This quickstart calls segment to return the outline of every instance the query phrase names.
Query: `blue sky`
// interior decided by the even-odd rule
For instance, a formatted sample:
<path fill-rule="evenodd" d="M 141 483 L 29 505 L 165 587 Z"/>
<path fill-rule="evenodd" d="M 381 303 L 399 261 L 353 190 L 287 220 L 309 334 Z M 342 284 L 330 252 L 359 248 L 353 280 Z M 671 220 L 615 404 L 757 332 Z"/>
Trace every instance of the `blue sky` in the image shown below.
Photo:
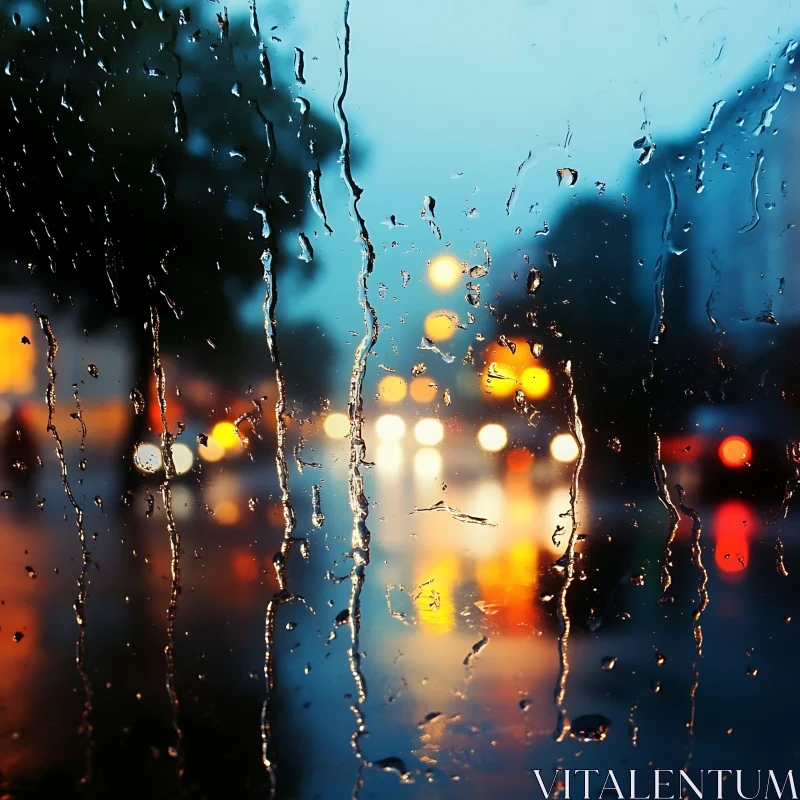
<path fill-rule="evenodd" d="M 557 222 L 560 206 L 576 192 L 595 192 L 594 181 L 607 182 L 609 194 L 625 192 L 637 167 L 632 142 L 640 136 L 645 118 L 655 143 L 671 141 L 699 128 L 707 121 L 713 103 L 767 76 L 769 65 L 790 39 L 798 5 L 790 0 L 768 0 L 755 6 L 747 0 L 643 3 L 637 0 L 551 2 L 515 0 L 488 5 L 484 0 L 408 0 L 399 4 L 354 0 L 351 5 L 350 87 L 345 104 L 355 144 L 365 156 L 356 164 L 355 177 L 364 190 L 361 207 L 378 253 L 372 293 L 385 281 L 390 296 L 379 308 L 381 319 L 394 327 L 379 348 L 388 349 L 388 336 L 401 333 L 399 317 L 410 309 L 418 331 L 421 312 L 442 304 L 423 282 L 426 262 L 448 244 L 458 259 L 471 259 L 477 242 L 485 240 L 494 257 L 513 249 L 515 228 L 522 227 L 526 242 L 544 221 Z M 352 351 L 351 329 L 359 330 L 355 283 L 359 262 L 337 163 L 323 165 L 322 190 L 334 235 L 313 240 L 321 272 L 308 287 L 287 276 L 283 297 L 303 292 L 303 300 L 282 312 L 320 321 L 343 353 Z M 340 9 L 325 1 L 294 5 L 295 18 L 282 31 L 286 61 L 294 45 L 306 52 L 306 84 L 301 91 L 315 110 L 331 109 L 338 82 Z M 443 239 L 437 241 L 420 217 L 424 195 L 433 195 Z M 504 210 L 519 165 L 531 151 L 533 164 L 525 174 L 512 215 Z M 565 165 L 579 170 L 581 180 L 574 190 L 557 187 L 554 170 Z M 410 227 L 390 229 L 380 223 L 391 214 Z M 412 274 L 410 286 L 400 292 L 400 269 Z M 451 300 L 466 313 L 460 286 Z"/>

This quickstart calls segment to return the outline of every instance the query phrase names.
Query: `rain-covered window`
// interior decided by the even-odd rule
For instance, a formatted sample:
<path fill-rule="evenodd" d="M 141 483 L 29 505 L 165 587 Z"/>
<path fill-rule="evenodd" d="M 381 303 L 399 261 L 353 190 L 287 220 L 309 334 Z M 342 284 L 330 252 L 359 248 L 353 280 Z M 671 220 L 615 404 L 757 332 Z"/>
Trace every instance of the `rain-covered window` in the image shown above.
<path fill-rule="evenodd" d="M 4 798 L 670 798 L 797 798 L 797 646 L 800 455 L 798 216 L 800 204 L 797 8 L 790 0 L 690 0 L 328 1 L 3 0 L 0 13 L 0 796 Z"/>

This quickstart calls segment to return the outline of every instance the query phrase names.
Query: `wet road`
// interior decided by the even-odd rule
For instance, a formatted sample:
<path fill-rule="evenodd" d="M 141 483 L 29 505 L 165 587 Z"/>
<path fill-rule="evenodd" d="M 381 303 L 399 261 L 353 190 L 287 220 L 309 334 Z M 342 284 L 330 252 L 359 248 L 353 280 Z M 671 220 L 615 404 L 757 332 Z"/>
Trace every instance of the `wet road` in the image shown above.
<path fill-rule="evenodd" d="M 764 524 L 773 511 L 729 497 L 700 505 L 702 558 L 710 601 L 700 620 L 693 620 L 704 573 L 692 559 L 690 518 L 682 519 L 673 549 L 671 602 L 661 604 L 660 565 L 669 525 L 654 493 L 636 498 L 583 495 L 577 511 L 586 542 L 567 601 L 570 630 L 565 654 L 560 654 L 558 614 L 565 536 L 552 538 L 569 507 L 570 464 L 511 471 L 499 456 L 466 467 L 458 446 L 436 448 L 374 442 L 379 454 L 367 480 L 373 538 L 360 615 L 360 651 L 368 698 L 360 705 L 365 733 L 358 741 L 366 760 L 361 797 L 439 797 L 534 796 L 533 768 L 628 768 L 650 764 L 677 769 L 688 763 L 787 769 L 798 752 L 794 696 L 796 587 L 776 571 L 775 527 Z M 174 505 L 182 539 L 182 584 L 176 627 L 176 684 L 180 701 L 180 754 L 164 682 L 170 553 L 165 518 L 156 493 L 151 517 L 144 484 L 130 508 L 108 500 L 98 509 L 91 498 L 119 496 L 113 471 L 87 469 L 81 493 L 92 555 L 87 613 L 86 668 L 92 682 L 92 775 L 86 791 L 124 796 L 175 797 L 179 757 L 185 757 L 183 788 L 190 796 L 264 796 L 266 778 L 260 762 L 265 603 L 275 590 L 271 560 L 281 536 L 282 521 L 271 464 L 239 460 L 202 477 L 190 472 L 175 489 Z M 287 568 L 291 591 L 305 598 L 280 606 L 275 623 L 276 680 L 272 712 L 280 797 L 349 797 L 359 776 L 352 746 L 356 725 L 351 649 L 349 533 L 352 523 L 346 496 L 346 442 L 311 438 L 322 466 L 291 475 L 298 536 L 308 537 L 308 559 L 295 547 Z M 4 542 L 0 698 L 0 755 L 4 785 L 12 796 L 70 796 L 83 768 L 86 737 L 79 729 L 84 693 L 74 664 L 77 629 L 73 607 L 81 558 L 74 526 L 49 463 L 36 490 L 49 497 L 42 511 L 22 494 L 0 506 Z M 603 742 L 580 742 L 560 727 L 554 690 L 565 669 L 565 719 L 600 713 L 612 723 Z M 792 517 L 780 526 L 788 569 L 794 558 Z M 488 524 L 461 521 L 444 511 L 421 511 L 440 501 Z M 312 485 L 320 485 L 322 527 L 312 525 Z M 253 510 L 246 503 L 253 484 L 263 489 Z M 702 627 L 702 657 L 694 635 Z"/>

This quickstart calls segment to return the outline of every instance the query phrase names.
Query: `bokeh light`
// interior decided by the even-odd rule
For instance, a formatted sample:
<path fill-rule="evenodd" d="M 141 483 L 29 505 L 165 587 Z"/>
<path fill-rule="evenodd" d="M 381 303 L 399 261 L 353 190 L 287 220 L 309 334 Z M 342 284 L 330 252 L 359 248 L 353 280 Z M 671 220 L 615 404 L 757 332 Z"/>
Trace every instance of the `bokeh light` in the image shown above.
<path fill-rule="evenodd" d="M 539 399 L 545 397 L 549 392 L 551 384 L 550 376 L 548 372 L 545 368 L 538 366 L 534 366 L 528 368 L 523 371 L 520 382 L 522 390 L 529 399 Z"/>
<path fill-rule="evenodd" d="M 424 320 L 424 328 L 425 336 L 435 342 L 448 340 L 453 336 L 457 329 L 454 317 L 451 313 L 444 310 L 439 310 L 430 313 Z"/>
<path fill-rule="evenodd" d="M 162 457 L 160 448 L 154 444 L 148 443 L 140 443 L 135 449 L 133 458 L 135 466 L 143 472 L 154 473 L 161 469 L 162 465 Z"/>
<path fill-rule="evenodd" d="M 431 285 L 440 291 L 446 291 L 453 288 L 459 281 L 461 274 L 461 267 L 457 260 L 450 255 L 442 255 L 432 260 L 428 266 L 428 275 Z"/>
<path fill-rule="evenodd" d="M 380 380 L 378 384 L 378 394 L 381 402 L 387 404 L 396 404 L 402 401 L 405 397 L 407 393 L 407 385 L 405 380 L 401 377 L 397 375 L 388 375 Z"/>
<path fill-rule="evenodd" d="M 417 423 L 414 430 L 416 440 L 421 444 L 427 446 L 434 446 L 440 443 L 444 436 L 444 426 L 439 420 L 432 418 L 424 418 Z"/>
<path fill-rule="evenodd" d="M 534 457 L 532 453 L 524 447 L 520 447 L 509 450 L 506 457 L 507 464 L 509 472 L 520 473 L 525 472 L 533 466 Z"/>
<path fill-rule="evenodd" d="M 208 436 L 207 443 L 206 445 L 200 445 L 198 448 L 198 455 L 204 460 L 212 463 L 221 460 L 225 454 L 225 449 L 221 443 L 215 438 L 212 436 Z"/>
<path fill-rule="evenodd" d="M 412 380 L 410 386 L 410 395 L 415 402 L 422 403 L 430 403 L 436 398 L 436 389 L 435 385 L 431 385 L 432 381 L 428 377 L 419 376 Z"/>
<path fill-rule="evenodd" d="M 554 460 L 563 463 L 570 463 L 576 460 L 579 454 L 579 448 L 577 443 L 572 435 L 568 433 L 563 433 L 555 436 L 551 442 L 550 447 L 550 453 Z"/>
<path fill-rule="evenodd" d="M 326 435 L 332 439 L 343 439 L 347 437 L 350 429 L 350 425 L 348 416 L 342 413 L 331 413 L 325 419 L 323 427 Z"/>
<path fill-rule="evenodd" d="M 240 512 L 236 503 L 230 500 L 223 500 L 214 506 L 214 520 L 221 525 L 229 526 L 237 524 L 240 518 Z"/>
<path fill-rule="evenodd" d="M 212 430 L 211 435 L 221 446 L 227 450 L 239 446 L 239 440 L 237 436 L 234 424 L 228 421 L 221 421 L 214 426 Z"/>
<path fill-rule="evenodd" d="M 749 537 L 754 534 L 755 516 L 751 507 L 740 500 L 726 500 L 719 505 L 712 518 L 712 530 L 715 540 L 715 563 L 720 572 L 729 578 L 741 577 L 749 564 Z"/>
<path fill-rule="evenodd" d="M 491 362 L 482 373 L 481 383 L 483 388 L 486 392 L 494 397 L 503 398 L 511 396 L 517 389 L 519 385 L 514 367 L 506 364 L 495 362 Z"/>
<path fill-rule="evenodd" d="M 187 473 L 191 470 L 194 460 L 194 456 L 191 449 L 185 443 L 177 443 L 172 446 L 172 457 L 176 472 L 180 475 Z"/>
<path fill-rule="evenodd" d="M 237 548 L 231 553 L 230 560 L 231 570 L 236 581 L 242 583 L 248 583 L 256 581 L 259 577 L 260 571 L 260 566 L 252 551 L 242 548 Z"/>
<path fill-rule="evenodd" d="M 490 423 L 483 426 L 479 431 L 477 436 L 480 447 L 487 452 L 497 452 L 503 449 L 506 445 L 508 441 L 508 435 L 506 430 L 502 425 L 495 423 Z"/>
<path fill-rule="evenodd" d="M 375 431 L 380 440 L 393 442 L 402 439 L 405 433 L 405 422 L 401 417 L 391 414 L 387 414 L 378 418 L 375 424 Z"/>
<path fill-rule="evenodd" d="M 752 457 L 752 448 L 749 442 L 745 438 L 738 436 L 730 436 L 723 440 L 718 449 L 718 454 L 721 461 L 727 468 L 740 468 L 749 463 Z"/>

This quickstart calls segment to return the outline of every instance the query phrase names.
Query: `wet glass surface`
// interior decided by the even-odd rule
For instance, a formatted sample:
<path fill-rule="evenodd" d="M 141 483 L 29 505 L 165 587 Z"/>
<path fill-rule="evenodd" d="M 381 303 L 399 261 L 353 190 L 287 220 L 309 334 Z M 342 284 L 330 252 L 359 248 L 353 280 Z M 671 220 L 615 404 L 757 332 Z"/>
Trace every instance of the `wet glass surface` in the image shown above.
<path fill-rule="evenodd" d="M 744 770 L 748 794 L 759 768 L 784 776 L 797 762 L 797 489 L 800 476 L 798 381 L 796 6 L 792 3 L 598 3 L 516 0 L 491 9 L 479 2 L 193 4 L 82 1 L 2 3 L 0 118 L 0 541 L 0 787 L 3 797 L 438 798 L 538 797 L 555 770 Z"/>

